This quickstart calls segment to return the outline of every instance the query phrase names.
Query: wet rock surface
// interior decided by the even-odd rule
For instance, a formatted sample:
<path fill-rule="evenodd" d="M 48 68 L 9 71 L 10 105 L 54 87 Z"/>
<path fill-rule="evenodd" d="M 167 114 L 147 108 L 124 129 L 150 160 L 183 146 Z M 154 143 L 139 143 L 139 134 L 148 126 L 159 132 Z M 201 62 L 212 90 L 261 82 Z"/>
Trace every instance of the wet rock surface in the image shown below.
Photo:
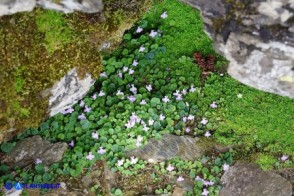
<path fill-rule="evenodd" d="M 138 157 L 145 160 L 157 162 L 160 161 L 169 160 L 176 156 L 177 156 L 184 160 L 188 160 L 192 161 L 200 157 L 208 150 L 203 145 L 199 145 L 199 139 L 186 136 L 178 136 L 170 134 L 164 134 L 160 140 L 151 139 L 148 144 L 141 148 L 131 150 L 127 152 L 127 156 L 131 157 L 132 156 Z"/>
<path fill-rule="evenodd" d="M 220 192 L 220 196 L 229 196 L 233 195 L 246 196 L 259 196 L 263 195 L 270 196 L 277 196 L 275 195 L 284 196 L 292 196 L 292 187 L 291 183 L 281 176 L 271 171 L 262 171 L 256 164 L 248 163 L 237 162 L 234 166 L 231 167 L 228 171 L 224 173 L 221 179 L 221 182 L 224 186 Z"/>
<path fill-rule="evenodd" d="M 67 144 L 58 142 L 59 143 L 51 143 L 48 141 L 43 140 L 40 136 L 32 136 L 34 137 L 27 138 L 21 141 L 17 142 L 15 147 L 12 150 L 12 151 L 7 154 L 6 153 L 1 161 L 1 162 L 9 166 L 17 166 L 22 168 L 35 163 L 36 159 L 38 159 L 42 160 L 42 163 L 48 166 L 49 165 L 53 163 L 58 162 L 62 159 L 64 153 L 67 148 Z"/>
<path fill-rule="evenodd" d="M 214 41 L 214 49 L 223 55 L 230 61 L 228 71 L 231 76 L 245 84 L 264 91 L 294 98 L 294 36 L 293 32 L 294 24 L 294 2 L 291 0 L 280 1 L 274 0 L 258 0 L 260 1 L 246 0 L 231 1 L 221 0 L 180 0 L 200 10 L 204 21 L 206 32 Z"/>
<path fill-rule="evenodd" d="M 57 1 L 53 0 L 1 0 L 0 3 L 0 16 L 5 15 L 13 14 L 18 12 L 31 11 L 33 10 L 35 6 L 42 7 L 46 9 L 50 9 L 63 12 L 66 13 L 70 13 L 74 11 L 79 11 L 88 13 L 92 13 L 99 12 L 103 10 L 103 1 L 101 0 L 61 0 Z"/>

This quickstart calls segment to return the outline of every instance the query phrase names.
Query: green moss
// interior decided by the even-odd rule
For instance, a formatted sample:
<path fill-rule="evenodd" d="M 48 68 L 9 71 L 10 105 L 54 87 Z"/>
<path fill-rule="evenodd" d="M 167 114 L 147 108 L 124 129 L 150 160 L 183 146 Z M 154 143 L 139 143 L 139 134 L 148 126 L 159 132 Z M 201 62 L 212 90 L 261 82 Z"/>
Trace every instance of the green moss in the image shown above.
<path fill-rule="evenodd" d="M 256 162 L 263 170 L 268 170 L 273 169 L 274 165 L 277 161 L 273 156 L 264 154 L 260 154 L 257 159 Z"/>
<path fill-rule="evenodd" d="M 43 10 L 39 9 L 35 11 L 36 15 L 36 22 L 38 31 L 44 33 L 45 35 L 45 46 L 48 52 L 51 54 L 56 50 L 63 48 L 65 44 L 70 43 L 72 40 L 73 32 L 67 25 L 62 13 L 50 10 Z"/>
<path fill-rule="evenodd" d="M 1 74 L 0 87 L 1 92 L 0 101 L 0 132 L 11 129 L 16 129 L 18 132 L 27 127 L 35 127 L 39 124 L 46 114 L 48 106 L 48 99 L 42 95 L 42 91 L 50 87 L 71 69 L 76 67 L 80 78 L 86 77 L 87 72 L 95 78 L 99 76 L 101 69 L 101 55 L 98 49 L 106 41 L 115 42 L 114 48 L 119 42 L 125 29 L 129 27 L 141 14 L 149 5 L 150 0 L 145 0 L 128 6 L 127 4 L 121 5 L 114 4 L 109 1 L 105 3 L 105 11 L 101 14 L 95 14 L 73 13 L 68 15 L 48 10 L 36 9 L 31 12 L 18 13 L 14 15 L 0 17 L 0 70 Z"/>
<path fill-rule="evenodd" d="M 210 111 L 209 105 L 214 101 L 217 101 L 219 105 L 218 109 L 213 114 L 215 119 L 221 119 L 222 121 L 216 131 L 216 136 L 218 141 L 227 144 L 238 143 L 244 145 L 247 151 L 250 151 L 255 148 L 266 152 L 277 153 L 293 154 L 294 150 L 294 142 L 292 138 L 294 123 L 293 119 L 294 107 L 293 109 L 294 100 L 289 98 L 276 95 L 260 91 L 244 85 L 229 77 L 222 77 L 215 74 L 206 80 L 207 81 L 203 89 L 203 95 L 196 100 L 197 104 L 201 109 L 201 113 L 205 114 L 206 111 Z M 239 93 L 244 97 L 241 98 L 236 97 Z"/>

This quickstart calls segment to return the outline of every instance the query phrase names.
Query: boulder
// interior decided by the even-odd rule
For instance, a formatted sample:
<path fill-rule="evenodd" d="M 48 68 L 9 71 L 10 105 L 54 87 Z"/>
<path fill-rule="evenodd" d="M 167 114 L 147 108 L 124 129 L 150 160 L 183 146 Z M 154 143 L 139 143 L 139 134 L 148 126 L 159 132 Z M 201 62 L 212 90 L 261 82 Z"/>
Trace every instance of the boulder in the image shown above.
<path fill-rule="evenodd" d="M 220 192 L 220 196 L 229 196 L 233 195 L 244 196 L 292 196 L 292 187 L 291 183 L 281 176 L 276 173 L 272 171 L 262 171 L 257 164 L 237 162 L 234 166 L 230 167 L 230 169 L 224 173 L 221 178 L 221 182 L 224 186 Z"/>
<path fill-rule="evenodd" d="M 151 139 L 148 144 L 141 148 L 134 149 L 127 152 L 127 156 L 131 157 L 132 156 L 138 157 L 141 159 L 147 160 L 153 162 L 158 162 L 172 159 L 173 157 L 177 156 L 184 160 L 188 160 L 192 161 L 202 156 L 209 149 L 203 145 L 200 145 L 199 138 L 195 138 L 187 136 L 178 136 L 170 134 L 166 134 L 162 136 L 162 139 L 158 140 L 154 138 Z"/>
<path fill-rule="evenodd" d="M 234 78 L 243 83 L 250 86 L 264 91 L 294 98 L 294 37 L 293 33 L 294 27 L 294 0 L 288 0 L 281 1 L 275 0 L 240 0 L 236 1 L 216 0 L 180 0 L 200 10 L 204 21 L 206 33 L 213 39 L 215 50 L 226 57 L 230 61 L 228 69 L 228 73 Z"/>
<path fill-rule="evenodd" d="M 16 143 L 16 145 L 12 150 L 12 151 L 7 154 L 6 153 L 1 161 L 1 162 L 9 166 L 17 166 L 22 168 L 31 165 L 29 164 L 34 164 L 37 159 L 40 159 L 44 165 L 48 166 L 53 163 L 58 162 L 62 159 L 64 153 L 67 148 L 67 144 L 65 143 L 57 142 L 59 143 L 51 143 L 48 141 L 44 140 L 39 136 L 33 136 L 20 141 Z"/>

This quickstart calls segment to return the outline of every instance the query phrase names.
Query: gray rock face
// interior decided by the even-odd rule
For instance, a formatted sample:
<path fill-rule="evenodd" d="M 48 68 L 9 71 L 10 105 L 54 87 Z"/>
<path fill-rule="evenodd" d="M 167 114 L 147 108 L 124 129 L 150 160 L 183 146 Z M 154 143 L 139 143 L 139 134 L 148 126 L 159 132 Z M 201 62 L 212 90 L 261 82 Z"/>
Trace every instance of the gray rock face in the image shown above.
<path fill-rule="evenodd" d="M 79 79 L 77 73 L 76 68 L 75 68 L 71 70 L 52 87 L 44 92 L 44 96 L 49 94 L 51 95 L 49 99 L 49 110 L 50 116 L 52 116 L 66 109 L 74 104 L 79 100 L 84 97 L 89 90 L 92 85 L 94 84 L 95 80 L 89 75 L 82 80 Z"/>
<path fill-rule="evenodd" d="M 34 164 L 36 159 L 38 159 L 42 160 L 42 164 L 49 165 L 53 163 L 58 162 L 62 159 L 64 153 L 67 148 L 67 144 L 65 143 L 55 143 L 53 144 L 48 141 L 43 140 L 40 136 L 32 136 L 34 137 L 27 138 L 21 141 L 17 142 L 15 147 L 14 148 L 10 153 L 5 155 L 2 161 L 2 163 L 6 164 L 9 166 L 14 166 L 25 167 L 31 164 Z"/>
<path fill-rule="evenodd" d="M 292 187 L 291 183 L 284 178 L 277 174 L 273 172 L 269 171 L 263 171 L 255 164 L 251 164 L 238 162 L 233 166 L 226 172 L 224 174 L 221 179 L 221 182 L 224 186 L 220 192 L 220 196 L 230 196 L 234 195 L 243 196 L 292 196 Z"/>
<path fill-rule="evenodd" d="M 181 0 L 200 10 L 204 20 L 206 33 L 214 40 L 214 46 L 216 50 L 227 58 L 230 62 L 228 72 L 234 78 L 245 84 L 264 91 L 294 98 L 294 36 L 293 32 L 294 26 L 294 0 L 285 0 L 281 1 L 277 0 L 241 0 L 228 2 L 224 0 Z"/>
<path fill-rule="evenodd" d="M 151 139 L 148 144 L 141 148 L 131 150 L 127 152 L 127 156 L 131 157 L 132 156 L 139 157 L 142 159 L 157 162 L 171 159 L 176 156 L 177 156 L 184 160 L 190 160 L 192 161 L 202 156 L 207 149 L 203 146 L 198 144 L 199 139 L 186 136 L 178 136 L 170 134 L 163 135 L 161 140 Z"/>
<path fill-rule="evenodd" d="M 5 15 L 13 14 L 19 12 L 28 11 L 32 11 L 36 5 L 37 6 L 42 7 L 46 9 L 50 9 L 63 12 L 66 13 L 70 13 L 74 11 L 79 11 L 89 13 L 101 12 L 103 9 L 103 1 L 101 0 L 47 0 L 1 0 L 0 3 L 0 16 Z"/>
<path fill-rule="evenodd" d="M 18 12 L 31 11 L 33 10 L 36 5 L 36 0 L 1 0 L 0 3 L 0 16 L 5 15 L 13 14 Z"/>

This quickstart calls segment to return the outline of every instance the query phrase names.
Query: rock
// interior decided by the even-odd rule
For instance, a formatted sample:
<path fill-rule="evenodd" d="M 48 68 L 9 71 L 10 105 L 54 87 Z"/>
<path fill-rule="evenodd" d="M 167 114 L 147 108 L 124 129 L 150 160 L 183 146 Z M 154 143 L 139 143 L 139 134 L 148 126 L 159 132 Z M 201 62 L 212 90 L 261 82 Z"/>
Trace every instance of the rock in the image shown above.
<path fill-rule="evenodd" d="M 101 172 L 100 170 L 96 170 L 94 171 L 93 171 L 89 174 L 91 175 L 84 176 L 81 181 L 83 185 L 83 187 L 87 188 L 91 188 L 91 186 L 96 184 L 100 182 L 98 181 L 100 180 L 96 180 L 100 178 Z M 97 184 L 99 185 L 101 184 Z"/>
<path fill-rule="evenodd" d="M 115 172 L 111 171 L 111 170 L 106 164 L 105 162 L 104 167 L 104 176 L 103 180 L 104 182 L 105 188 L 108 194 L 111 194 L 111 189 L 117 186 L 117 180 L 116 182 L 117 176 L 117 174 Z"/>
<path fill-rule="evenodd" d="M 58 1 L 50 0 L 37 0 L 37 5 L 46 9 L 51 9 L 59 11 L 66 13 L 70 13 L 74 11 L 79 11 L 89 13 L 101 12 L 103 9 L 103 1 L 101 0 L 62 0 Z"/>
<path fill-rule="evenodd" d="M 192 161 L 202 156 L 204 152 L 208 150 L 203 145 L 199 145 L 199 138 L 194 138 L 187 136 L 178 136 L 170 134 L 166 134 L 162 136 L 162 139 L 158 140 L 154 139 L 154 138 L 150 140 L 148 144 L 141 148 L 131 150 L 127 152 L 127 156 L 131 157 L 132 156 L 138 157 L 145 160 L 151 160 L 155 162 L 163 161 L 172 159 L 173 157 L 177 156 L 184 160 L 188 160 Z"/>
<path fill-rule="evenodd" d="M 175 187 L 173 191 L 172 196 L 184 196 L 185 192 L 186 192 L 183 188 Z"/>
<path fill-rule="evenodd" d="M 50 9 L 63 12 L 66 13 L 71 13 L 75 11 L 79 11 L 88 13 L 92 13 L 101 12 L 103 9 L 103 1 L 101 0 L 57 0 L 59 1 L 53 0 L 1 0 L 0 5 L 0 16 L 5 15 L 13 14 L 18 12 L 31 11 L 33 10 L 35 6 L 43 7 L 45 9 Z"/>
<path fill-rule="evenodd" d="M 264 195 L 269 196 L 292 196 L 292 187 L 291 183 L 284 178 L 277 174 L 271 171 L 263 171 L 255 164 L 249 163 L 245 163 L 237 162 L 234 166 L 230 167 L 230 169 L 226 172 L 225 172 L 221 178 L 221 182 L 224 186 L 220 192 L 220 196 L 229 196 L 233 195 L 246 196 L 260 196 Z"/>
<path fill-rule="evenodd" d="M 44 91 L 43 95 L 45 96 L 49 94 L 51 95 L 49 99 L 49 109 L 50 116 L 52 116 L 66 109 L 74 104 L 79 100 L 84 97 L 94 83 L 96 81 L 89 75 L 88 75 L 82 80 L 80 80 L 77 73 L 76 68 L 75 68 L 71 70 L 62 78 L 51 88 Z"/>
<path fill-rule="evenodd" d="M 293 68 L 294 62 L 294 38 L 293 33 L 294 21 L 293 19 L 294 15 L 293 11 L 294 5 L 294 0 L 275 1 L 263 0 L 256 1 L 252 0 L 229 1 L 221 0 L 180 0 L 200 10 L 205 24 L 206 33 L 214 40 L 214 48 L 223 55 L 230 61 L 228 72 L 232 77 L 247 85 L 264 91 L 294 98 L 294 72 Z"/>
<path fill-rule="evenodd" d="M 31 11 L 33 10 L 36 5 L 36 0 L 1 0 L 0 5 L 0 16 L 5 15 L 13 14 L 18 12 Z"/>
<path fill-rule="evenodd" d="M 23 140 L 16 143 L 16 145 L 9 154 L 5 154 L 2 163 L 7 165 L 10 166 L 14 166 L 25 167 L 31 164 L 34 164 L 36 159 L 39 159 L 43 161 L 41 162 L 47 166 L 53 163 L 58 162 L 62 159 L 64 153 L 67 148 L 67 144 L 58 142 L 59 143 L 51 143 L 48 141 L 43 140 L 40 136 L 32 136 L 34 137 L 27 138 Z"/>

